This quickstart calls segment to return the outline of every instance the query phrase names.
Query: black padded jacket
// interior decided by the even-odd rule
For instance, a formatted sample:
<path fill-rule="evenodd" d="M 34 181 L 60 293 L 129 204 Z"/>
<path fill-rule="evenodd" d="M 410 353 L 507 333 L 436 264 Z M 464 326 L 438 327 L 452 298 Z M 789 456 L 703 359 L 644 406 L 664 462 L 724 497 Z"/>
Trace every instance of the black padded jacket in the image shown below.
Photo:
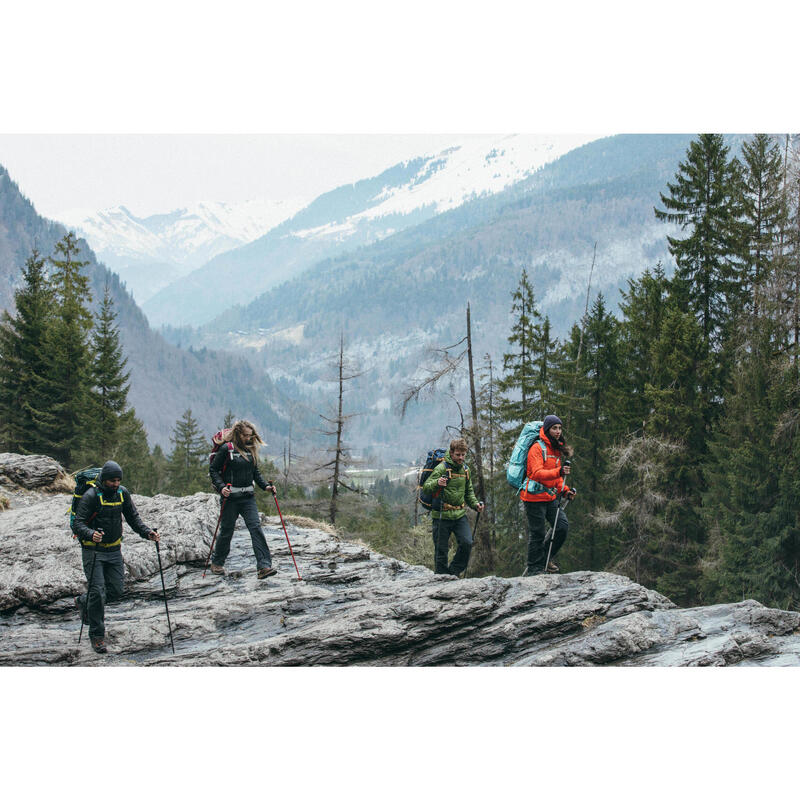
<path fill-rule="evenodd" d="M 267 482 L 261 474 L 258 465 L 250 454 L 244 454 L 236 449 L 223 445 L 216 453 L 210 463 L 209 474 L 214 487 L 218 493 L 228 484 L 235 488 L 241 488 L 252 487 L 254 482 L 262 489 L 267 490 Z"/>
<path fill-rule="evenodd" d="M 83 495 L 78 506 L 73 526 L 73 530 L 83 546 L 90 547 L 94 546 L 91 541 L 93 530 L 103 530 L 102 549 L 111 550 L 120 547 L 122 535 L 122 517 L 124 516 L 130 527 L 143 538 L 147 539 L 152 531 L 141 519 L 133 503 L 130 493 L 123 485 L 117 490 L 101 490 L 97 487 L 91 487 Z"/>

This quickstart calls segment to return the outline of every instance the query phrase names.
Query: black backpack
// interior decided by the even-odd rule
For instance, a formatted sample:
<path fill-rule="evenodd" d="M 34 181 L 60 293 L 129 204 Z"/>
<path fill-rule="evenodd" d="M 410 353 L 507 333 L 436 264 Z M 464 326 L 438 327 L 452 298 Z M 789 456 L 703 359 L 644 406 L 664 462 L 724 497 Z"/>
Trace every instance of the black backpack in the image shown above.
<path fill-rule="evenodd" d="M 99 481 L 99 477 L 101 472 L 101 468 L 90 467 L 80 471 L 75 476 L 76 486 L 74 491 L 70 509 L 70 517 L 69 522 L 70 528 L 72 531 L 78 505 L 81 499 L 87 490 L 92 487 L 96 487 Z"/>
<path fill-rule="evenodd" d="M 447 452 L 445 449 L 440 448 L 428 452 L 425 464 L 420 471 L 418 475 L 418 495 L 420 504 L 427 510 L 434 510 L 440 513 L 442 505 L 441 494 L 440 489 L 432 493 L 423 491 L 422 487 L 438 464 L 443 461 Z"/>

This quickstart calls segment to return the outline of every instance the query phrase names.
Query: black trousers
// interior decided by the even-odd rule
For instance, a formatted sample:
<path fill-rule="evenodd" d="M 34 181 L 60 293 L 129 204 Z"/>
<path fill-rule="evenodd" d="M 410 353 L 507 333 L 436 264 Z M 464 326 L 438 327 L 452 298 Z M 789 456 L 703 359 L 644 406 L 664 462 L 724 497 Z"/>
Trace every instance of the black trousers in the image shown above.
<path fill-rule="evenodd" d="M 473 543 L 472 532 L 467 517 L 464 515 L 455 520 L 439 519 L 432 519 L 432 533 L 435 550 L 435 573 L 457 575 L 464 571 L 467 567 Z M 449 566 L 447 562 L 450 537 L 451 533 L 456 535 L 457 549 L 452 561 Z"/>
<path fill-rule="evenodd" d="M 559 551 L 568 534 L 568 519 L 563 509 L 558 512 L 558 500 L 538 502 L 523 501 L 526 514 L 528 533 L 527 571 L 529 575 L 543 572 L 546 566 L 545 562 L 550 543 L 545 544 L 546 527 L 545 520 L 552 526 L 558 513 L 558 521 L 552 547 L 551 558 Z"/>

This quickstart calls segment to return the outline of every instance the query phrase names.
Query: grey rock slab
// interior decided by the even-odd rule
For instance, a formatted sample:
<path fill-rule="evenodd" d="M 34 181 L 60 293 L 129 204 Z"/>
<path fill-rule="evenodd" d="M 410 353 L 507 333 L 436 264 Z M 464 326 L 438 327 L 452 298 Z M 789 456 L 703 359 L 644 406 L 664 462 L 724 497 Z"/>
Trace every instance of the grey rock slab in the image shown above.
<path fill-rule="evenodd" d="M 800 614 L 765 608 L 754 601 L 682 610 L 665 597 L 616 574 L 584 572 L 516 578 L 489 577 L 461 580 L 383 556 L 362 545 L 287 520 L 287 531 L 302 580 L 298 578 L 279 517 L 262 514 L 262 522 L 278 573 L 258 581 L 249 535 L 239 521 L 223 577 L 203 570 L 219 512 L 219 497 L 202 492 L 189 497 L 133 497 L 143 519 L 162 533 L 161 554 L 176 653 L 172 655 L 155 546 L 128 531 L 123 542 L 126 594 L 120 602 L 106 606 L 108 656 L 92 652 L 86 628 L 78 645 L 80 623 L 72 598 L 86 588 L 79 548 L 68 530 L 69 496 L 32 492 L 29 502 L 0 514 L 0 665 L 378 665 L 585 666 L 800 665 Z"/>

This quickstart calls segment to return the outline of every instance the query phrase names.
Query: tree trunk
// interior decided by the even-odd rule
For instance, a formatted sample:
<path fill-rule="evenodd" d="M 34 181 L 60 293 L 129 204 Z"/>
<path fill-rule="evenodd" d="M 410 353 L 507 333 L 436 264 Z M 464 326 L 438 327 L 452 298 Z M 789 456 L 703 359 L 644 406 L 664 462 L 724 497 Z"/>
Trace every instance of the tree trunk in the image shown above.
<path fill-rule="evenodd" d="M 467 347 L 472 417 L 473 440 L 476 464 L 478 497 L 482 502 L 485 498 L 485 487 L 483 469 L 483 461 L 481 443 L 481 439 L 478 422 L 478 416 L 473 364 L 473 355 L 471 335 L 471 321 L 470 304 L 467 303 Z M 487 565 L 491 570 L 494 565 L 494 557 L 488 530 L 485 525 L 480 530 L 480 541 L 486 556 Z"/>

